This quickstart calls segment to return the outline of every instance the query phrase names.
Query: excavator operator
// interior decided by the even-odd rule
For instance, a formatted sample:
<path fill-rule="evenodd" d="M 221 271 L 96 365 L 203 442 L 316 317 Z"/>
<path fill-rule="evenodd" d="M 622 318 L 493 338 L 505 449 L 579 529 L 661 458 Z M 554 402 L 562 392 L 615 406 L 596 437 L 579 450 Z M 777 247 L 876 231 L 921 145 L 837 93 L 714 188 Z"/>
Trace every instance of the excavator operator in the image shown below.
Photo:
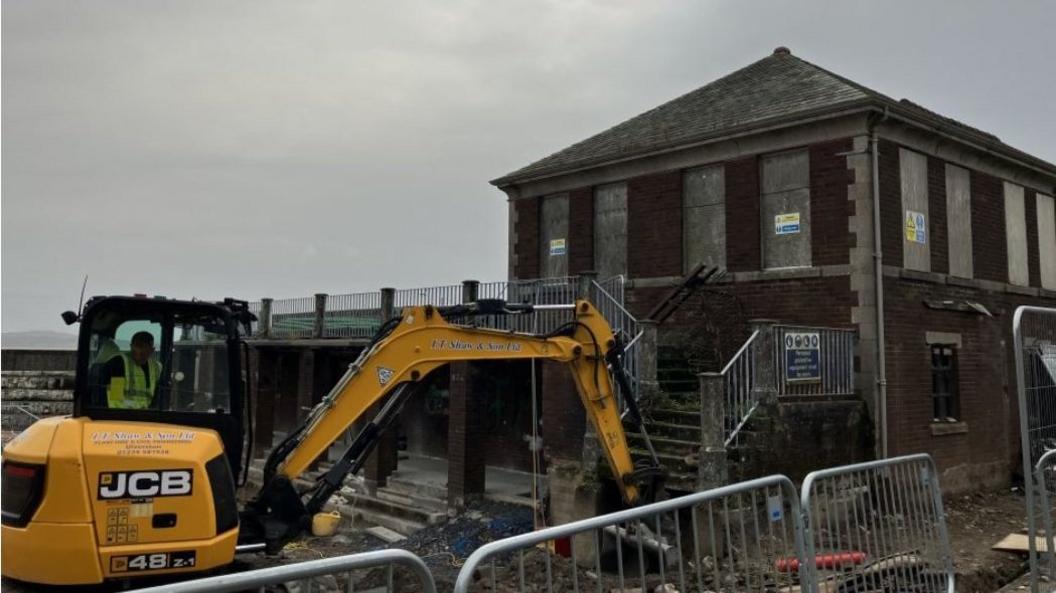
<path fill-rule="evenodd" d="M 121 352 L 106 363 L 104 371 L 104 382 L 107 386 L 107 402 L 110 409 L 146 409 L 151 407 L 158 382 L 161 375 L 161 364 L 154 355 L 154 337 L 150 332 L 141 331 L 134 334 L 130 340 L 130 352 Z"/>

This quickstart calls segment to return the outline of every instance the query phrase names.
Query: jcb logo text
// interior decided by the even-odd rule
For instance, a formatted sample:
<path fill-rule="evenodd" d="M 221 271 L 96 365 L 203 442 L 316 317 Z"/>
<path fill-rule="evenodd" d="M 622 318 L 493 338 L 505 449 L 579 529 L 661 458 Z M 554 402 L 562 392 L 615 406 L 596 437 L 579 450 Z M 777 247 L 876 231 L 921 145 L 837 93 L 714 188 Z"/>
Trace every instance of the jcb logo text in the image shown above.
<path fill-rule="evenodd" d="M 192 483 L 193 471 L 188 469 L 178 470 L 148 470 L 129 472 L 104 472 L 99 475 L 98 499 L 104 499 L 142 498 L 191 495 L 192 489 Z"/>

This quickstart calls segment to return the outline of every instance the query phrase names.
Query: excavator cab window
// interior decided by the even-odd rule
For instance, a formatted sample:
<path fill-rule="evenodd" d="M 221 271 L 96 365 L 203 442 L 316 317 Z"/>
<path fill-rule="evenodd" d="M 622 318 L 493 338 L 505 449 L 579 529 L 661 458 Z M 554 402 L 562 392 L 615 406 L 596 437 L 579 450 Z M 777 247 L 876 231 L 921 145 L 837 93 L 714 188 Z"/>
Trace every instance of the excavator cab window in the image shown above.
<path fill-rule="evenodd" d="M 232 468 L 240 468 L 238 457 L 243 447 L 241 347 L 237 324 L 228 308 L 215 304 L 142 298 L 107 297 L 90 301 L 82 317 L 74 414 L 99 419 L 121 419 L 213 428 L 221 434 Z"/>

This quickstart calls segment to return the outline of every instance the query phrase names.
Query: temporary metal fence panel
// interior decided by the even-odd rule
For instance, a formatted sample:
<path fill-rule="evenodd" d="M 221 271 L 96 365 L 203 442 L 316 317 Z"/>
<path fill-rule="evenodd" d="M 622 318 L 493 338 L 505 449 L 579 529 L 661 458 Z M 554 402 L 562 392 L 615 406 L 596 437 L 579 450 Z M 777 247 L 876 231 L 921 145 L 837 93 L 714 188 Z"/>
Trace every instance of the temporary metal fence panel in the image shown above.
<path fill-rule="evenodd" d="M 808 475 L 802 486 L 803 525 L 806 531 L 806 557 L 813 560 L 805 567 L 804 576 L 819 593 L 835 593 L 839 591 L 912 591 L 916 593 L 954 593 L 954 572 L 937 474 L 932 458 L 924 453 L 816 471 Z"/>
<path fill-rule="evenodd" d="M 774 327 L 774 356 L 777 392 L 778 396 L 793 395 L 846 395 L 854 393 L 854 360 L 856 332 L 850 329 L 779 325 Z"/>
<path fill-rule="evenodd" d="M 771 476 L 552 527 L 485 544 L 470 555 L 457 576 L 454 593 L 474 591 L 620 592 L 639 591 L 722 592 L 800 591 L 797 569 L 805 558 L 798 495 L 790 480 L 783 476 Z"/>
<path fill-rule="evenodd" d="M 272 302 L 271 319 L 271 326 L 272 336 L 276 338 L 309 338 L 313 336 L 315 319 L 315 310 L 316 300 L 314 296 L 283 299 L 277 299 Z"/>
<path fill-rule="evenodd" d="M 1046 576 L 1050 581 L 1056 579 L 1056 533 L 1053 529 L 1053 518 L 1054 512 L 1053 503 L 1056 490 L 1056 449 L 1051 449 L 1042 455 L 1034 467 L 1033 476 L 1036 494 L 1035 507 L 1037 511 L 1034 516 L 1040 517 L 1040 521 L 1036 521 L 1035 526 L 1040 528 L 1039 536 L 1043 537 L 1045 543 L 1044 552 L 1040 553 L 1036 563 L 1037 574 Z"/>
<path fill-rule="evenodd" d="M 760 332 L 756 329 L 721 371 L 725 401 L 723 410 L 724 422 L 725 445 L 728 447 L 736 441 L 738 434 L 758 405 L 756 385 L 756 359 Z"/>
<path fill-rule="evenodd" d="M 1049 449 L 1056 449 L 1056 309 L 1040 307 L 1020 306 L 1013 316 L 1013 335 L 1024 476 L 1034 476 L 1037 465 Z M 1038 491 L 1045 485 L 1034 483 L 1026 491 L 1029 556 L 1031 568 L 1031 589 L 1036 593 L 1038 589 L 1038 576 L 1041 570 L 1036 544 L 1041 516 Z M 1045 514 L 1052 511 L 1048 508 L 1044 508 Z"/>
<path fill-rule="evenodd" d="M 356 590 L 376 590 L 380 587 L 389 592 L 411 590 L 426 593 L 436 593 L 435 582 L 428 568 L 422 559 L 406 550 L 396 549 L 382 550 L 329 558 L 168 584 L 134 590 L 128 593 L 221 593 L 251 591 L 264 591 L 266 587 L 298 582 L 303 584 L 300 592 L 309 593 L 315 589 L 311 579 L 332 574 L 342 586 L 341 590 L 352 592 Z M 383 572 L 377 584 L 370 582 L 357 587 L 353 579 L 353 572 L 380 568 Z M 328 589 L 319 586 L 320 592 Z"/>
<path fill-rule="evenodd" d="M 370 338 L 376 333 L 382 323 L 381 292 L 366 292 L 362 293 L 328 295 L 323 319 L 324 337 L 353 338 Z"/>

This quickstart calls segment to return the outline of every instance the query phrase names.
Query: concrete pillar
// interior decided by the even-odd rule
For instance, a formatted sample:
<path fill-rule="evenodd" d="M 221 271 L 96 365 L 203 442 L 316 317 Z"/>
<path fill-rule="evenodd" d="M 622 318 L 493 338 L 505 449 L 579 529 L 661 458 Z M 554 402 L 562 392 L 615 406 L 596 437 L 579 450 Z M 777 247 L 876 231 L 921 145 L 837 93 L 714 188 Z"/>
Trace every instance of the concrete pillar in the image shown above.
<path fill-rule="evenodd" d="M 260 315 L 258 319 L 258 333 L 261 337 L 266 338 L 272 337 L 272 308 L 273 298 L 262 298 Z"/>
<path fill-rule="evenodd" d="M 315 307 L 313 325 L 313 338 L 323 338 L 325 329 L 325 315 L 327 299 L 327 294 L 318 292 L 315 296 Z"/>
<path fill-rule="evenodd" d="M 254 457 L 265 456 L 271 449 L 273 444 L 275 421 L 277 389 L 277 377 L 278 367 L 275 352 L 266 349 L 251 348 L 250 353 L 251 383 L 250 388 L 253 398 L 255 422 L 254 429 Z"/>
<path fill-rule="evenodd" d="M 395 288 L 387 287 L 380 289 L 380 311 L 381 320 L 383 323 L 395 317 L 399 312 L 395 310 Z"/>
<path fill-rule="evenodd" d="M 725 485 L 728 481 L 728 474 L 725 444 L 725 432 L 723 423 L 725 402 L 724 377 L 720 372 L 705 372 L 698 375 L 700 394 L 700 412 L 701 440 L 698 469 L 698 489 L 707 489 Z"/>
<path fill-rule="evenodd" d="M 389 429 L 379 437 L 378 442 L 373 452 L 369 456 L 364 466 L 365 485 L 370 493 L 374 494 L 377 488 L 386 486 L 389 475 L 395 470 L 398 458 L 397 441 L 396 434 L 398 427 L 398 421 L 390 425 Z M 395 288 L 387 287 L 380 290 L 381 320 L 383 324 L 400 313 L 395 308 Z M 365 418 L 373 418 L 380 410 L 382 401 L 375 405 L 365 414 Z"/>
<path fill-rule="evenodd" d="M 576 298 L 593 302 L 595 298 L 594 288 L 593 285 L 597 278 L 597 272 L 590 270 L 579 273 L 577 279 L 577 290 Z"/>
<path fill-rule="evenodd" d="M 478 299 L 479 288 L 480 282 L 476 280 L 464 280 L 462 283 L 462 303 L 471 303 L 477 301 Z"/>
<path fill-rule="evenodd" d="M 775 330 L 776 320 L 766 319 L 753 319 L 748 321 L 752 332 L 759 331 L 755 342 L 753 352 L 755 371 L 755 383 L 753 387 L 756 401 L 771 403 L 776 402 L 777 387 L 776 360 L 777 352 L 775 340 Z"/>
<path fill-rule="evenodd" d="M 471 362 L 458 362 L 450 364 L 448 433 L 448 509 L 461 510 L 469 503 L 483 496 L 486 476 L 484 451 L 479 443 L 482 436 L 481 399 L 476 392 L 479 387 L 478 374 L 481 370 Z"/>

